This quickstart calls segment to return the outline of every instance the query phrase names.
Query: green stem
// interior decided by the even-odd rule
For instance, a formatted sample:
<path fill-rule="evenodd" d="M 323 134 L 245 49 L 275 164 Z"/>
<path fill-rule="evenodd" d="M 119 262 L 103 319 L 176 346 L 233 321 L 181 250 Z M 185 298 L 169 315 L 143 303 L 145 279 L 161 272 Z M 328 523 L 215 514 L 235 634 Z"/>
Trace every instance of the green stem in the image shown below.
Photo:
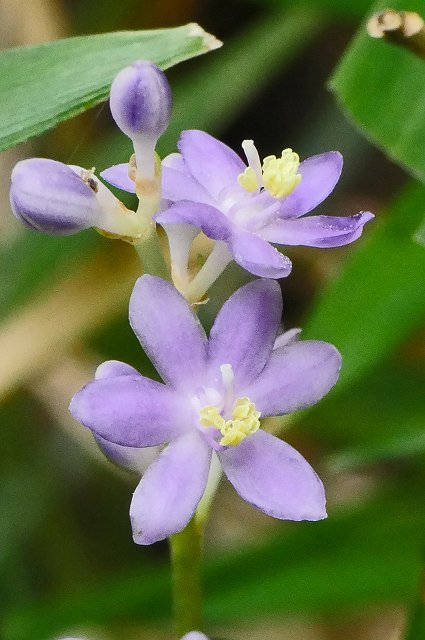
<path fill-rule="evenodd" d="M 133 244 L 140 258 L 144 268 L 144 272 L 147 273 L 158 276 L 166 280 L 170 280 L 171 279 L 169 271 L 166 266 L 163 256 L 158 236 L 157 235 L 154 222 L 151 222 L 149 233 L 136 243 Z"/>
<path fill-rule="evenodd" d="M 159 211 L 161 198 L 161 160 L 152 148 L 150 155 L 152 156 L 154 168 L 154 177 L 148 177 L 138 174 L 133 164 L 132 159 L 130 159 L 130 172 L 135 171 L 133 179 L 135 179 L 136 193 L 139 200 L 139 204 L 136 213 L 140 221 L 141 238 L 133 244 L 142 262 L 145 273 L 155 275 L 167 280 L 171 280 L 171 276 L 165 263 L 153 216 Z"/>
<path fill-rule="evenodd" d="M 202 526 L 193 518 L 183 531 L 170 537 L 170 546 L 172 567 L 174 616 L 176 631 L 179 637 L 193 630 L 198 630 L 202 628 L 202 598 L 201 575 L 202 535 Z"/>

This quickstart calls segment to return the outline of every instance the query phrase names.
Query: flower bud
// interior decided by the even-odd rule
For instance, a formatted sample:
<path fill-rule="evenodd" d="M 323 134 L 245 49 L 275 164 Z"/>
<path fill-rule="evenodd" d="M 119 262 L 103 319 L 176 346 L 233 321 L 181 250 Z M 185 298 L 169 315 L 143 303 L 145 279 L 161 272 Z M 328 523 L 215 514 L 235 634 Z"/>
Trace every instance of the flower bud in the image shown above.
<path fill-rule="evenodd" d="M 123 69 L 115 78 L 112 84 L 110 94 L 110 107 L 112 115 L 120 129 L 133 141 L 135 150 L 138 170 L 146 178 L 153 178 L 154 172 L 154 153 L 156 142 L 168 126 L 171 113 L 171 91 L 165 75 L 157 66 L 148 61 L 138 61 Z"/>
<path fill-rule="evenodd" d="M 132 237 L 138 234 L 138 226 L 136 214 L 127 210 L 121 202 L 90 172 L 76 166 L 71 166 L 52 160 L 40 158 L 34 158 L 20 161 L 13 170 L 11 178 L 10 203 L 14 216 L 27 227 L 42 232 L 54 235 L 69 235 L 91 227 L 96 227 L 109 233 L 127 237 Z"/>

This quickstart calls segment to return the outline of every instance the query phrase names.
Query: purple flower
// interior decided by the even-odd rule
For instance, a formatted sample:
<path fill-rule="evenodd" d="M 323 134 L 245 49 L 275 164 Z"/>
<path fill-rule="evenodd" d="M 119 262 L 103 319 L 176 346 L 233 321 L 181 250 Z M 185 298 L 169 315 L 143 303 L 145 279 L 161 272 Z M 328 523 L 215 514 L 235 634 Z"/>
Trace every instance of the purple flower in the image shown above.
<path fill-rule="evenodd" d="M 32 158 L 18 162 L 13 170 L 11 178 L 10 201 L 14 216 L 27 227 L 38 231 L 55 235 L 69 235 L 90 227 L 96 227 L 110 234 L 131 238 L 138 235 L 140 224 L 135 213 L 127 209 L 92 173 L 79 167 L 43 158 Z"/>
<path fill-rule="evenodd" d="M 208 340 L 190 306 L 171 284 L 154 276 L 144 275 L 137 281 L 130 302 L 130 322 L 141 344 L 165 383 L 160 383 L 144 377 L 127 365 L 116 362 L 101 364 L 100 375 L 75 395 L 70 406 L 72 415 L 104 440 L 122 447 L 139 448 L 168 444 L 147 470 L 135 491 L 130 510 L 134 541 L 140 544 L 149 544 L 167 537 L 183 529 L 192 517 L 205 489 L 212 456 L 217 456 L 227 477 L 241 497 L 265 513 L 280 519 L 301 520 L 318 520 L 326 517 L 324 489 L 318 476 L 300 454 L 287 444 L 259 428 L 259 418 L 286 414 L 314 404 L 323 397 L 336 382 L 341 362 L 340 354 L 332 345 L 318 341 L 299 341 L 273 349 L 281 321 L 282 303 L 279 285 L 271 280 L 257 280 L 239 289 L 223 306 L 216 319 Z"/>
<path fill-rule="evenodd" d="M 278 278 L 287 276 L 291 270 L 291 261 L 269 244 L 298 245 L 328 248 L 344 245 L 354 241 L 361 235 L 364 224 L 374 217 L 372 213 L 364 212 L 348 217 L 304 216 L 315 208 L 331 193 L 339 178 L 342 168 L 342 156 L 337 152 L 330 152 L 308 158 L 300 163 L 298 156 L 289 149 L 284 150 L 281 157 L 269 156 L 261 163 L 258 153 L 252 141 L 245 140 L 243 146 L 248 162 L 248 167 L 234 151 L 205 132 L 190 129 L 182 133 L 179 143 L 180 154 L 172 154 L 163 161 L 162 189 L 164 199 L 174 205 L 156 216 L 156 221 L 165 227 L 169 237 L 172 262 L 178 279 L 184 280 L 187 266 L 185 262 L 187 252 L 185 248 L 199 229 L 218 243 L 215 250 L 199 275 L 202 280 L 213 282 L 232 259 L 252 274 L 263 277 Z M 111 183 L 130 192 L 135 188 L 128 179 L 125 165 L 117 165 L 103 172 L 102 176 Z M 200 291 L 205 288 L 203 283 L 193 283 L 191 287 Z M 176 225 L 184 225 L 184 232 Z"/>
<path fill-rule="evenodd" d="M 171 90 L 165 75 L 157 66 L 150 62 L 141 60 L 136 62 L 122 70 L 113 81 L 110 93 L 110 109 L 115 121 L 119 127 L 133 142 L 135 150 L 138 174 L 148 179 L 153 179 L 155 170 L 155 146 L 158 139 L 168 126 L 172 108 Z"/>

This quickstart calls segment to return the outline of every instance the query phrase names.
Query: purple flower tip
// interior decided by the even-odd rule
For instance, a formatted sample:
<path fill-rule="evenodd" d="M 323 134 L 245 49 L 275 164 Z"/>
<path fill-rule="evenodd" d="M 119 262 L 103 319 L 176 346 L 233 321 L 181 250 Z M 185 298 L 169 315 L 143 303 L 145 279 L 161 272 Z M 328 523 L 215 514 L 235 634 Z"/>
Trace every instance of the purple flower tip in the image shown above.
<path fill-rule="evenodd" d="M 170 87 L 164 73 L 155 65 L 148 61 L 138 61 L 123 69 L 116 77 L 112 84 L 110 94 L 110 107 L 112 115 L 120 129 L 132 140 L 141 136 L 157 140 L 167 127 L 170 119 L 172 103 Z"/>
<path fill-rule="evenodd" d="M 69 166 L 53 160 L 38 158 L 33 158 L 18 162 L 12 173 L 11 180 L 10 200 L 12 211 L 15 217 L 26 226 L 39 231 L 56 235 L 68 235 L 89 227 L 96 225 L 99 213 L 99 207 L 94 189 L 86 182 Z"/>

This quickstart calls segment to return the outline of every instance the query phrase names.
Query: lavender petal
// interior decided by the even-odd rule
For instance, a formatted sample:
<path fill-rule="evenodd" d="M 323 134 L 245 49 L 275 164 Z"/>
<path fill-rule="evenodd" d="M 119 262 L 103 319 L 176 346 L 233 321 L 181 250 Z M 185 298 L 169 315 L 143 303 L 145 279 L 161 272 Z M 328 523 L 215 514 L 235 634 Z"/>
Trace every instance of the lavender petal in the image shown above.
<path fill-rule="evenodd" d="M 243 394 L 249 397 L 263 417 L 287 414 L 315 404 L 332 388 L 337 381 L 341 364 L 341 356 L 335 347 L 325 342 L 317 341 L 301 341 L 274 350 L 267 365 L 255 380 L 243 390 Z"/>
<path fill-rule="evenodd" d="M 117 465 L 140 475 L 143 475 L 147 468 L 158 454 L 158 447 L 150 447 L 138 448 L 121 446 L 110 442 L 98 435 L 94 434 L 96 442 L 101 450 L 107 458 Z M 112 360 L 102 363 L 97 369 L 95 375 L 95 380 L 125 376 L 140 376 L 136 369 L 125 363 L 118 361 Z"/>
<path fill-rule="evenodd" d="M 272 435 L 261 430 L 249 436 L 239 444 L 218 454 L 228 479 L 242 498 L 263 512 L 275 518 L 298 521 L 305 520 L 316 521 L 326 517 L 324 488 L 320 479 L 305 459 L 291 446 Z"/>
<path fill-rule="evenodd" d="M 282 311 L 282 298 L 279 285 L 274 280 L 257 280 L 244 286 L 238 290 L 229 298 L 219 312 L 210 333 L 209 346 L 210 363 L 213 371 L 218 372 L 220 364 L 232 364 L 235 376 L 235 382 L 238 388 L 251 382 L 260 372 L 264 367 L 270 356 L 280 323 Z"/>
<path fill-rule="evenodd" d="M 150 447 L 168 442 L 184 432 L 190 423 L 189 409 L 183 398 L 164 385 L 139 375 L 137 376 L 124 375 L 119 377 L 104 378 L 93 381 L 81 389 L 73 398 L 70 405 L 70 411 L 74 418 L 90 429 L 97 435 L 115 444 L 130 447 Z"/>
<path fill-rule="evenodd" d="M 230 249 L 234 259 L 239 265 L 249 272 L 260 277 L 277 279 L 288 276 L 292 268 L 292 264 L 288 257 L 281 254 L 265 240 L 258 235 L 245 231 L 238 230 L 231 235 L 230 242 Z"/>
<path fill-rule="evenodd" d="M 178 202 L 182 200 L 208 204 L 214 207 L 214 200 L 203 186 L 194 178 L 188 172 L 184 173 L 181 171 L 163 164 L 162 169 L 162 194 L 164 198 L 172 202 Z"/>
<path fill-rule="evenodd" d="M 142 346 L 164 381 L 170 383 L 176 388 L 190 389 L 193 383 L 203 379 L 206 371 L 206 349 L 207 341 L 202 325 L 180 293 L 169 283 L 155 276 L 143 275 L 136 283 L 130 301 L 130 323 Z"/>
<path fill-rule="evenodd" d="M 115 360 L 109 360 L 99 365 L 95 373 L 95 379 L 113 378 L 123 376 L 138 376 L 142 377 L 137 370 L 133 367 L 123 362 Z"/>
<path fill-rule="evenodd" d="M 192 517 L 197 505 L 203 494 L 207 481 L 211 456 L 211 451 L 200 434 L 195 431 L 177 439 L 168 446 L 148 469 L 134 493 L 130 510 L 134 541 L 138 544 L 147 545 L 163 539 L 183 529 Z"/>
<path fill-rule="evenodd" d="M 135 182 L 129 178 L 128 171 L 128 163 L 121 163 L 123 164 L 114 165 L 106 169 L 100 173 L 101 177 L 110 184 L 124 191 L 131 193 L 135 193 Z"/>
<path fill-rule="evenodd" d="M 272 242 L 287 245 L 299 245 L 325 248 L 329 248 L 346 245 L 356 240 L 362 233 L 365 224 L 375 217 L 371 212 L 362 212 L 355 215 L 347 217 L 323 216 L 314 216 L 298 219 L 276 221 L 262 231 L 262 236 Z"/>
<path fill-rule="evenodd" d="M 13 170 L 11 180 L 10 201 L 13 213 L 18 220 L 34 230 L 55 235 L 68 235 L 90 227 L 96 226 L 101 218 L 101 210 L 97 201 L 95 193 L 70 167 L 57 161 L 41 158 L 31 158 L 17 163 Z"/>
<path fill-rule="evenodd" d="M 238 188 L 238 175 L 244 171 L 246 166 L 235 152 L 223 143 L 201 130 L 188 130 L 182 132 L 178 147 L 192 175 L 208 192 L 213 198 L 217 199 L 223 189 L 230 186 Z"/>
<path fill-rule="evenodd" d="M 170 119 L 172 102 L 171 97 L 171 90 L 165 75 L 156 65 L 148 61 L 140 60 L 125 68 L 115 77 L 112 83 L 110 93 L 110 106 L 111 112 L 117 124 L 124 133 L 132 139 L 143 136 L 157 140 L 167 127 Z"/>
<path fill-rule="evenodd" d="M 227 217 L 216 208 L 206 204 L 183 201 L 156 215 L 155 219 L 158 224 L 165 227 L 171 224 L 190 224 L 200 229 L 209 237 L 215 240 L 228 240 L 232 233 L 234 227 Z"/>
<path fill-rule="evenodd" d="M 118 466 L 142 476 L 153 461 L 158 455 L 159 451 L 159 447 L 145 447 L 141 448 L 133 447 L 127 447 L 109 442 L 100 436 L 94 435 L 97 444 L 105 456 L 112 462 Z"/>
<path fill-rule="evenodd" d="M 308 158 L 300 164 L 299 171 L 302 177 L 301 181 L 292 194 L 291 194 L 283 200 L 280 211 L 280 216 L 285 219 L 304 215 L 319 205 L 333 190 L 339 179 L 342 170 L 343 162 L 342 155 L 338 152 L 332 151 Z"/>

